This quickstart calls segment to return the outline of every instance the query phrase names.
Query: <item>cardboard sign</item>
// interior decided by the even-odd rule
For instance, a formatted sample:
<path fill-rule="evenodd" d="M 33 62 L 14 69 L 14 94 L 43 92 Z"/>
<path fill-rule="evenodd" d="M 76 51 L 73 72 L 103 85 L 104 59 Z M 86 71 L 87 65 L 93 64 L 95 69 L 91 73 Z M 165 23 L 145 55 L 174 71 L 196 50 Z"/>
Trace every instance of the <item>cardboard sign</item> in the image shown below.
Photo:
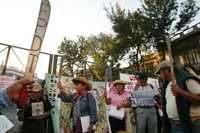
<path fill-rule="evenodd" d="M 32 110 L 32 116 L 35 117 L 33 116 L 38 116 L 43 115 L 44 111 L 44 106 L 43 102 L 35 102 L 37 103 L 33 103 L 31 104 Z"/>
<path fill-rule="evenodd" d="M 123 118 L 124 120 L 125 110 L 124 108 L 118 110 L 117 107 L 113 106 L 110 106 L 109 111 L 109 116 L 113 116 L 112 117 L 122 120 Z"/>

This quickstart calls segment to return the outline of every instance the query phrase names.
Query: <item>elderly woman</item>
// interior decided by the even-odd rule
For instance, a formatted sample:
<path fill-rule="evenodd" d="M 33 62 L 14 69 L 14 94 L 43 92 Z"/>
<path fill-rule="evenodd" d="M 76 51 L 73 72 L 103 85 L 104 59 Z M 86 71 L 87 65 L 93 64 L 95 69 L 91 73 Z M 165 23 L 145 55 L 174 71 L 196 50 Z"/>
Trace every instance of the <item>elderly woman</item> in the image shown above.
<path fill-rule="evenodd" d="M 92 94 L 87 91 L 90 91 L 92 88 L 92 84 L 86 79 L 82 77 L 77 77 L 79 78 L 75 78 L 72 80 L 75 86 L 75 88 L 76 92 L 72 94 L 67 94 L 63 91 L 63 87 L 59 84 L 58 88 L 59 87 L 61 91 L 58 97 L 60 97 L 62 101 L 72 103 L 72 109 L 73 127 L 74 125 L 73 132 L 76 133 L 82 133 L 81 117 L 88 116 L 90 117 L 90 125 L 88 131 L 88 133 L 90 133 L 94 132 L 93 127 L 96 124 L 97 120 L 97 112 L 96 103 L 95 99 Z"/>
<path fill-rule="evenodd" d="M 107 95 L 105 98 L 107 105 L 110 105 L 116 107 L 118 109 L 125 108 L 127 104 L 126 105 L 126 100 L 127 102 L 130 96 L 129 94 L 125 89 L 125 85 L 126 83 L 124 81 L 120 80 L 116 80 L 114 83 L 114 85 L 111 90 Z M 114 133 L 120 131 L 125 131 L 126 129 L 125 119 L 124 117 L 121 121 L 121 119 L 115 118 L 113 116 L 109 116 L 110 125 L 111 127 L 111 131 Z"/>

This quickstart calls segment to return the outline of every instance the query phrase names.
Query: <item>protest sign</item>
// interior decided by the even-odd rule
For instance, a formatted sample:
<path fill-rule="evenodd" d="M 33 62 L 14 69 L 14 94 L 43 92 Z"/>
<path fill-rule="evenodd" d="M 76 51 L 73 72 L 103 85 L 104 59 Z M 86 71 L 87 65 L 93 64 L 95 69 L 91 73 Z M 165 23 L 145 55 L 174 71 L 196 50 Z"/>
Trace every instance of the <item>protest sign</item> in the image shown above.
<path fill-rule="evenodd" d="M 126 82 L 127 83 L 125 87 L 127 91 L 132 92 L 134 89 L 137 82 L 137 75 L 126 74 L 124 73 L 120 73 L 120 80 L 122 80 Z"/>
<path fill-rule="evenodd" d="M 154 78 L 148 78 L 148 81 L 147 81 L 149 85 L 150 83 L 157 92 L 159 88 L 159 80 Z"/>

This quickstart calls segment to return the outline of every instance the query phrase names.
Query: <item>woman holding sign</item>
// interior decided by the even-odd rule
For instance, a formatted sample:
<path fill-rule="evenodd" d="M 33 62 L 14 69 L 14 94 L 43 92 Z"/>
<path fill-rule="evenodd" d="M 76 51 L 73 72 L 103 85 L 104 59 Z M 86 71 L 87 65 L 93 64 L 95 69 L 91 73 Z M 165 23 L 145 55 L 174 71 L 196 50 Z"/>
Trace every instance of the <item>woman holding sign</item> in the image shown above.
<path fill-rule="evenodd" d="M 130 95 L 129 94 L 126 90 L 125 92 L 125 82 L 120 80 L 116 80 L 114 83 L 114 85 L 110 91 L 107 95 L 105 99 L 106 99 L 107 106 L 108 104 L 110 108 L 109 111 L 109 120 L 111 128 L 112 133 L 115 133 L 119 131 L 125 131 L 126 129 L 125 119 L 124 117 L 125 113 L 124 109 L 127 105 L 126 101 L 128 101 Z"/>
<path fill-rule="evenodd" d="M 72 80 L 75 86 L 75 88 L 76 92 L 72 94 L 66 94 L 63 90 L 63 88 L 61 84 L 58 85 L 58 86 L 61 91 L 58 97 L 60 97 L 62 101 L 72 103 L 72 113 L 71 115 L 73 119 L 73 133 L 92 133 L 94 132 L 94 128 L 93 128 L 97 121 L 97 112 L 96 103 L 95 99 L 92 94 L 87 91 L 90 91 L 92 89 L 92 85 L 88 80 L 83 77 L 77 77 L 79 78 L 75 78 Z"/>

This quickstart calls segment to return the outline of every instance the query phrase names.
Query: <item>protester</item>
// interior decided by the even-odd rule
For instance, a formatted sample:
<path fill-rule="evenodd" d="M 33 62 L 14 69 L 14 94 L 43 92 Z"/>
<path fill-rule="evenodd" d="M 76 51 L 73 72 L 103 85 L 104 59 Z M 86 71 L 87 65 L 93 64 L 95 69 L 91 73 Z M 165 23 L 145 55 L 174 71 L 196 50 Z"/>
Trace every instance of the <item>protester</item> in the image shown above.
<path fill-rule="evenodd" d="M 130 97 L 129 93 L 125 90 L 125 84 L 126 84 L 125 82 L 120 80 L 116 80 L 114 83 L 114 85 L 108 93 L 105 98 L 106 100 L 107 105 L 110 105 L 116 107 L 118 109 L 125 108 L 127 106 L 126 102 L 129 98 Z M 125 118 L 124 118 L 121 120 L 117 118 L 112 117 L 114 116 L 109 116 L 109 120 L 111 128 L 112 133 L 115 133 L 119 131 L 125 131 L 126 129 Z"/>
<path fill-rule="evenodd" d="M 19 97 L 20 90 L 25 86 L 29 86 L 29 87 L 31 86 L 33 82 L 25 79 L 24 80 L 20 80 L 16 82 L 8 87 L 4 89 L 2 87 L 0 90 L 0 108 L 4 107 L 8 107 L 12 106 L 12 104 L 17 102 Z"/>
<path fill-rule="evenodd" d="M 200 129 L 200 79 L 196 76 L 188 71 L 185 67 L 177 68 L 174 67 L 174 72 L 170 72 L 170 67 L 173 65 L 168 61 L 163 61 L 162 63 L 161 61 L 159 68 L 156 73 L 160 74 L 161 78 L 165 80 L 163 87 L 162 94 L 162 100 L 164 115 L 164 122 L 165 132 L 168 133 L 199 133 Z"/>
<path fill-rule="evenodd" d="M 161 90 L 160 89 L 162 88 L 158 88 L 158 91 L 159 95 L 155 97 L 156 103 L 155 102 L 156 107 L 155 105 L 156 108 L 158 121 L 158 133 L 163 133 L 163 129 L 164 131 L 163 126 L 163 109 L 161 101 L 162 101 L 161 98 L 162 98 L 161 95 Z"/>
<path fill-rule="evenodd" d="M 132 97 L 134 106 L 136 106 L 136 132 L 139 133 L 157 133 L 158 128 L 156 127 L 158 126 L 157 119 L 157 114 L 155 106 L 155 96 L 159 95 L 158 94 L 158 93 L 153 87 L 153 86 L 147 83 L 147 76 L 145 73 L 141 73 L 139 76 L 139 80 L 136 87 L 134 92 L 132 93 Z"/>
<path fill-rule="evenodd" d="M 97 121 L 97 112 L 96 103 L 95 99 L 92 94 L 87 91 L 90 91 L 92 88 L 92 84 L 86 79 L 82 77 L 77 77 L 79 78 L 75 78 L 72 80 L 75 86 L 76 93 L 70 94 L 66 94 L 63 89 L 64 89 L 60 83 L 59 84 L 58 86 L 61 92 L 59 92 L 61 93 L 57 96 L 60 97 L 62 101 L 72 103 L 72 109 L 73 127 L 74 127 L 73 130 L 74 133 L 82 133 L 81 117 L 88 116 L 90 117 L 90 125 L 88 131 L 88 133 L 90 133 L 94 132 L 94 128 L 93 128 Z"/>

